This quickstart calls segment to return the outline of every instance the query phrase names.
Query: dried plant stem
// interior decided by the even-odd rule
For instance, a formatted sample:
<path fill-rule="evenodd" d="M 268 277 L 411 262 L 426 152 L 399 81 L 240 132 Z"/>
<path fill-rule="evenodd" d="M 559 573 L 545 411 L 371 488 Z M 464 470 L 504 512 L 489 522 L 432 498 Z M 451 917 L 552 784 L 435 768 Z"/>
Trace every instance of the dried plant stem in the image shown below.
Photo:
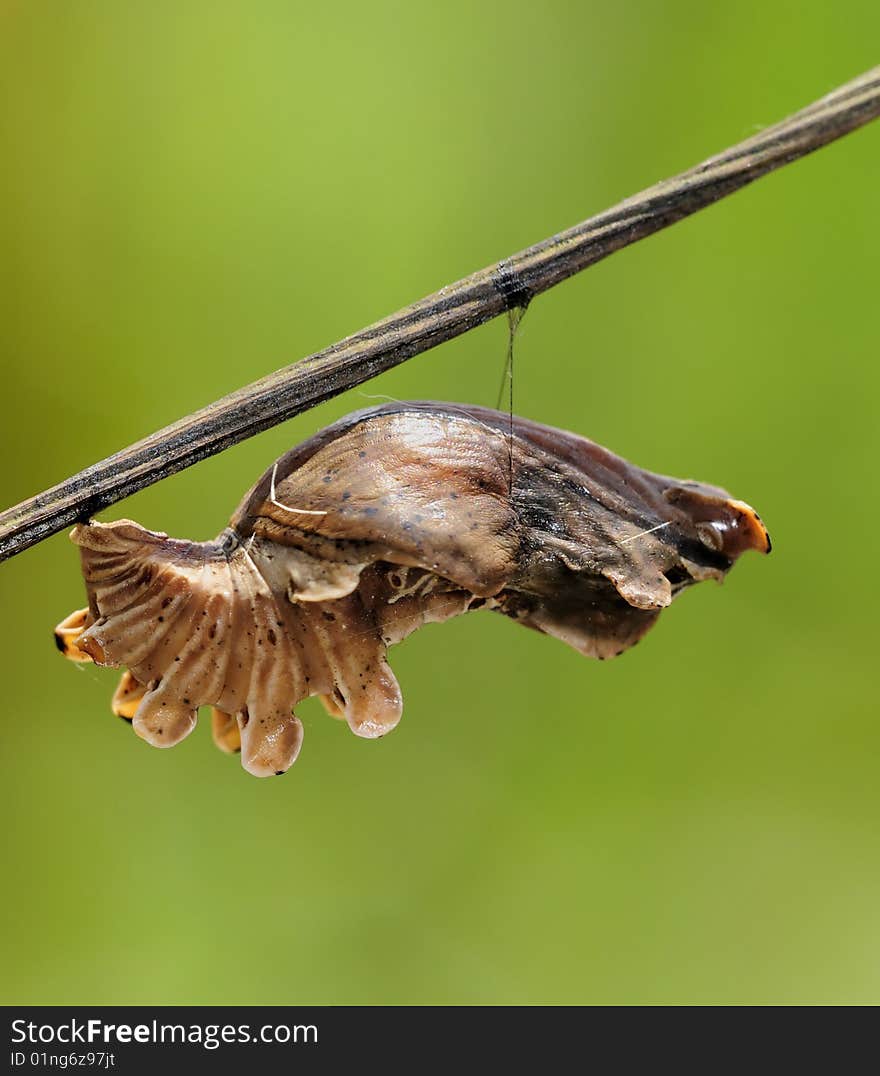
<path fill-rule="evenodd" d="M 646 237 L 736 191 L 756 179 L 823 146 L 880 115 L 880 70 L 877 66 L 794 115 L 677 176 L 657 184 L 590 219 L 453 284 L 322 351 L 267 376 L 182 419 L 0 515 L 0 562 L 143 488 L 304 411 L 494 317 L 513 309 L 621 248 Z"/>

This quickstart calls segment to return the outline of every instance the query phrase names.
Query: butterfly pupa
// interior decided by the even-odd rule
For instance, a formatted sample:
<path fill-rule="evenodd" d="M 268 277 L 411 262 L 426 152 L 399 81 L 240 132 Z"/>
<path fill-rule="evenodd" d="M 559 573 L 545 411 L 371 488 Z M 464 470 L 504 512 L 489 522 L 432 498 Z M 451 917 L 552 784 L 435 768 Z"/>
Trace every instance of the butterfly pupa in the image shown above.
<path fill-rule="evenodd" d="M 226 752 L 240 751 L 245 769 L 258 777 L 284 773 L 298 756 L 303 732 L 293 707 L 314 694 L 361 737 L 378 738 L 394 728 L 402 713 L 402 696 L 385 652 L 417 628 L 480 608 L 496 611 L 599 659 L 617 656 L 640 639 L 682 589 L 705 579 L 721 580 L 744 551 L 770 552 L 768 533 L 754 510 L 719 488 L 644 471 L 583 437 L 517 417 L 490 409 L 435 402 L 410 402 L 372 408 L 346 416 L 281 457 L 243 498 L 228 527 L 212 542 L 177 540 L 128 520 L 78 524 L 70 536 L 79 547 L 88 603 L 57 626 L 55 643 L 70 658 L 125 668 L 112 710 L 132 722 L 135 732 L 154 746 L 171 747 L 193 731 L 200 706 L 212 706 L 213 739 Z"/>

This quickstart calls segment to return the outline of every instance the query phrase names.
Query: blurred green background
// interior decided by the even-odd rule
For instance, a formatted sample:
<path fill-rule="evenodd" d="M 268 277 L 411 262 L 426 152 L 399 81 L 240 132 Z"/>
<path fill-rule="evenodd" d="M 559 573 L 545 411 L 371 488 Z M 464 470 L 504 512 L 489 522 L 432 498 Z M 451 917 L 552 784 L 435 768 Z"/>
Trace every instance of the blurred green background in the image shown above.
<path fill-rule="evenodd" d="M 880 734 L 876 681 L 878 388 L 877 347 L 880 126 L 862 131 L 602 264 L 533 303 L 518 335 L 516 396 L 520 413 L 586 434 L 653 470 L 720 483 L 759 508 L 775 540 L 772 558 L 746 557 L 723 589 L 707 584 L 684 595 L 639 649 L 603 665 L 487 613 L 423 630 L 391 655 L 407 701 L 402 725 L 383 742 L 360 742 L 312 701 L 301 707 L 307 736 L 300 761 L 284 779 L 258 782 L 213 748 L 205 725 L 173 752 L 151 750 L 107 709 L 117 673 L 64 663 L 52 647 L 51 626 L 83 601 L 76 551 L 62 534 L 0 567 L 4 707 L 2 1000 L 7 1003 L 760 1003 L 880 1002 Z M 864 4 L 542 3 L 59 3 L 0 0 L 0 315 L 2 504 L 12 504 L 207 402 L 747 136 L 877 62 L 880 6 Z M 216 535 L 253 479 L 282 451 L 366 399 L 356 391 L 154 487 L 107 513 L 193 539 Z M 363 387 L 363 393 L 496 403 L 507 328 L 498 320 Z"/>

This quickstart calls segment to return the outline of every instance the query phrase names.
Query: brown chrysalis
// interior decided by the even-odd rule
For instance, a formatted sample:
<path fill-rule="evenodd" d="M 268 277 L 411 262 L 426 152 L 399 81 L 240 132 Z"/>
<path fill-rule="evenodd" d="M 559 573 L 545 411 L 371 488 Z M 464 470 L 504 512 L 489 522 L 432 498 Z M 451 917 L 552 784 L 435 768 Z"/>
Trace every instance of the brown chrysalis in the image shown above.
<path fill-rule="evenodd" d="M 745 550 L 770 551 L 770 538 L 755 511 L 717 487 L 650 474 L 580 436 L 516 418 L 494 410 L 434 402 L 397 403 L 357 412 L 326 428 L 278 460 L 241 502 L 227 529 L 213 542 L 178 541 L 127 520 L 76 525 L 70 537 L 80 548 L 89 606 L 71 615 L 56 628 L 56 643 L 69 658 L 127 667 L 113 700 L 114 713 L 131 720 L 138 735 L 157 747 L 172 747 L 192 731 L 200 705 L 213 705 L 213 736 L 222 750 L 242 752 L 243 767 L 258 777 L 285 772 L 299 753 L 303 729 L 292 707 L 315 693 L 361 737 L 379 737 L 398 724 L 403 706 L 400 692 L 385 651 L 422 625 L 485 607 L 564 641 L 587 656 L 609 658 L 633 646 L 680 591 L 701 579 L 722 579 Z"/>

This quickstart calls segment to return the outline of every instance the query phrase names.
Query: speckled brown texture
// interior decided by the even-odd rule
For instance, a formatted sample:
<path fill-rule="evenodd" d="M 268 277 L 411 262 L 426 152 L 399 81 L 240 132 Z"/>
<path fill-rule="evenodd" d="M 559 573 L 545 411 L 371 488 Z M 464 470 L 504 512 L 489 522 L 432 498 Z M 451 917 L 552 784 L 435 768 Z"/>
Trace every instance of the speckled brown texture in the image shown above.
<path fill-rule="evenodd" d="M 719 488 L 652 475 L 578 436 L 516 418 L 511 443 L 508 416 L 488 409 L 428 402 L 394 404 L 350 415 L 283 456 L 244 498 L 226 531 L 213 542 L 177 541 L 126 520 L 78 525 L 70 535 L 80 548 L 89 604 L 58 626 L 55 641 L 68 656 L 127 668 L 112 707 L 154 746 L 172 746 L 191 732 L 200 705 L 212 705 L 214 740 L 225 751 L 241 750 L 244 768 L 259 777 L 284 772 L 298 755 L 303 731 L 292 707 L 316 693 L 334 716 L 343 716 L 357 735 L 378 738 L 396 725 L 403 709 L 400 690 L 386 660 L 386 649 L 428 621 L 441 621 L 475 608 L 494 609 L 600 659 L 617 655 L 640 639 L 681 588 L 706 578 L 721 579 L 744 550 L 770 551 L 766 531 L 754 511 Z"/>

